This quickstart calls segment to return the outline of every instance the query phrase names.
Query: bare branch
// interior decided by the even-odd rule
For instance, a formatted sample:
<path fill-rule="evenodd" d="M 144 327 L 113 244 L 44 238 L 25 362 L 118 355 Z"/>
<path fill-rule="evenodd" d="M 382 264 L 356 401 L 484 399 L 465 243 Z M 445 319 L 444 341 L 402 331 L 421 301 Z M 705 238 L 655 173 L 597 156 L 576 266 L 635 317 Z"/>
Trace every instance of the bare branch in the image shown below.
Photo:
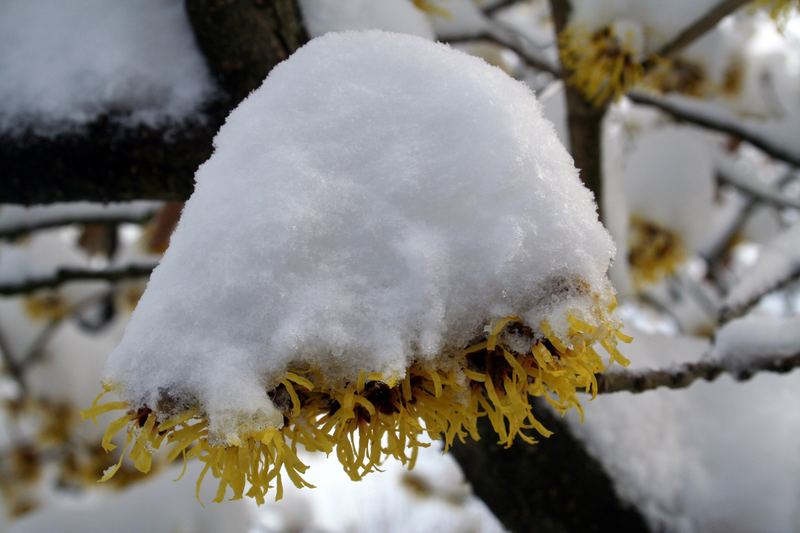
<path fill-rule="evenodd" d="M 716 26 L 718 22 L 752 0 L 723 0 L 691 24 L 658 50 L 657 55 L 661 57 L 669 57 L 690 45 Z"/>
<path fill-rule="evenodd" d="M 19 283 L 12 283 L 0 284 L 0 294 L 5 296 L 30 293 L 40 289 L 50 289 L 55 288 L 65 283 L 75 281 L 106 281 L 113 282 L 125 279 L 146 277 L 150 275 L 156 265 L 131 265 L 124 267 L 111 268 L 99 270 L 94 270 L 70 268 L 60 268 L 54 274 L 44 277 L 36 277 L 25 280 Z"/>
<path fill-rule="evenodd" d="M 662 387 L 673 389 L 685 388 L 698 380 L 712 381 L 724 373 L 731 375 L 735 379 L 741 381 L 747 380 L 757 373 L 762 371 L 780 373 L 786 373 L 800 366 L 800 351 L 788 356 L 781 355 L 756 357 L 747 367 L 733 367 L 718 359 L 708 359 L 695 362 L 685 363 L 672 368 L 631 371 L 608 372 L 596 375 L 598 386 L 598 392 L 603 394 L 624 391 L 638 393 Z"/>
<path fill-rule="evenodd" d="M 637 91 L 626 95 L 630 100 L 636 104 L 654 107 L 666 113 L 678 121 L 684 122 L 704 128 L 737 137 L 761 150 L 769 156 L 795 166 L 800 166 L 800 154 L 791 152 L 782 147 L 775 144 L 766 138 L 741 126 L 733 120 L 694 113 L 689 110 L 660 98 L 647 95 Z"/>
<path fill-rule="evenodd" d="M 506 32 L 496 31 L 487 31 L 476 34 L 472 34 L 461 36 L 454 36 L 447 38 L 446 42 L 451 44 L 466 43 L 473 43 L 482 41 L 489 42 L 508 49 L 512 51 L 527 65 L 531 68 L 549 73 L 559 79 L 563 77 L 563 73 L 559 67 L 553 64 L 544 58 L 538 57 L 531 52 L 520 40 L 519 35 L 511 31 Z"/>
<path fill-rule="evenodd" d="M 141 224 L 151 219 L 158 209 L 154 208 L 147 210 L 143 210 L 139 212 L 119 213 L 104 215 L 100 213 L 72 214 L 62 217 L 44 218 L 27 223 L 0 224 L 0 240 L 12 240 L 16 238 L 36 231 L 76 224 L 84 225 L 93 224 L 111 224 L 130 223 Z"/>
<path fill-rule="evenodd" d="M 780 209 L 788 208 L 800 210 L 800 200 L 788 197 L 778 192 L 741 179 L 731 174 L 719 172 L 716 177 L 720 182 L 728 185 L 736 189 L 760 203 L 768 204 Z"/>
<path fill-rule="evenodd" d="M 497 13 L 505 9 L 515 5 L 523 2 L 525 0 L 502 0 L 494 4 L 482 9 L 483 13 L 487 16 L 492 16 Z"/>
<path fill-rule="evenodd" d="M 723 306 L 720 310 L 720 323 L 723 324 L 733 319 L 744 315 L 754 308 L 763 297 L 769 294 L 787 287 L 800 279 L 800 266 L 797 266 L 781 278 L 775 279 L 773 283 L 764 286 L 762 290 L 756 293 L 751 294 L 747 300 L 738 303 L 734 306 Z"/>

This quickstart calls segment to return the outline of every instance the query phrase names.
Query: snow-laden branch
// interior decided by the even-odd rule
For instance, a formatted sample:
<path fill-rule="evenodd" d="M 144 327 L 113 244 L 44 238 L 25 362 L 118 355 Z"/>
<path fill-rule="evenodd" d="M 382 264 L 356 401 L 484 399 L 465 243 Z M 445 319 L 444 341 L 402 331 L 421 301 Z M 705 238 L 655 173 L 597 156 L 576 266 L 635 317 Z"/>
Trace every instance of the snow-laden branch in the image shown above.
<path fill-rule="evenodd" d="M 795 353 L 789 355 L 773 354 L 765 354 L 752 358 L 747 365 L 734 364 L 721 358 L 706 359 L 696 362 L 690 362 L 666 368 L 629 371 L 615 371 L 597 375 L 598 393 L 610 393 L 624 391 L 638 393 L 662 387 L 677 389 L 685 388 L 698 380 L 713 381 L 721 375 L 727 373 L 737 380 L 742 381 L 749 379 L 758 372 L 786 373 L 800 366 L 800 345 Z"/>
<path fill-rule="evenodd" d="M 746 180 L 739 176 L 732 174 L 721 172 L 717 176 L 719 182 L 726 184 L 736 189 L 742 193 L 754 199 L 756 202 L 770 205 L 779 209 L 789 208 L 800 210 L 800 200 L 789 197 L 769 187 L 756 183 L 752 180 Z"/>
<path fill-rule="evenodd" d="M 530 68 L 548 73 L 559 79 L 563 78 L 563 73 L 559 67 L 547 59 L 535 53 L 529 43 L 525 41 L 524 36 L 510 29 L 494 24 L 485 31 L 479 33 L 460 36 L 456 35 L 448 37 L 446 41 L 451 44 L 464 43 L 489 42 L 505 48 L 513 52 Z"/>
<path fill-rule="evenodd" d="M 17 282 L 0 284 L 0 295 L 5 296 L 30 293 L 40 289 L 52 289 L 68 282 L 79 281 L 105 281 L 114 282 L 132 278 L 148 277 L 156 265 L 152 264 L 135 264 L 122 267 L 115 267 L 97 270 L 77 268 L 61 268 L 46 276 L 31 277 Z"/>
<path fill-rule="evenodd" d="M 679 121 L 740 138 L 772 157 L 795 166 L 800 166 L 800 152 L 794 150 L 786 144 L 776 141 L 776 135 L 771 135 L 766 126 L 744 125 L 741 120 L 721 111 L 715 110 L 701 102 L 697 103 L 669 98 L 651 96 L 638 91 L 632 91 L 627 97 L 636 104 L 654 107 L 662 111 Z M 786 138 L 793 140 L 794 136 L 790 135 Z"/>
<path fill-rule="evenodd" d="M 156 202 L 138 202 L 107 204 L 96 204 L 88 202 L 67 203 L 26 207 L 15 205 L 0 206 L 0 239 L 13 239 L 19 236 L 40 230 L 74 224 L 82 224 L 105 223 L 109 224 L 122 223 L 142 223 L 151 218 L 156 212 L 160 204 Z"/>
<path fill-rule="evenodd" d="M 671 40 L 665 44 L 658 50 L 657 55 L 661 57 L 669 57 L 684 49 L 704 35 L 713 28 L 724 18 L 752 0 L 723 0 L 683 30 Z"/>

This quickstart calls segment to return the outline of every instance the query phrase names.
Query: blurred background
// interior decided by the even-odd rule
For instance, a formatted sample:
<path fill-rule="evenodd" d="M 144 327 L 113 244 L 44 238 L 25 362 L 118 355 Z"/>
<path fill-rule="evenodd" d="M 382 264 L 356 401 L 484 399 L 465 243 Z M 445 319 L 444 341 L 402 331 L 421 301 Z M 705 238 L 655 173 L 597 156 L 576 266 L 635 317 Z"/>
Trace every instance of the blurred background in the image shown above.
<path fill-rule="evenodd" d="M 800 532 L 800 373 L 800 307 L 800 17 L 797 0 L 301 0 L 1 0 L 0 5 L 0 481 L 0 531 L 366 532 L 371 531 L 685 531 Z M 586 405 L 586 422 L 554 416 L 543 404 L 540 415 L 557 434 L 534 447 L 519 443 L 505 451 L 490 436 L 443 454 L 437 442 L 425 450 L 413 472 L 388 460 L 384 471 L 355 484 L 325 456 L 308 455 L 310 490 L 289 488 L 281 502 L 198 504 L 191 472 L 175 483 L 181 466 L 162 463 L 147 478 L 126 463 L 109 484 L 95 482 L 116 459 L 98 446 L 103 431 L 78 416 L 98 392 L 105 357 L 116 345 L 192 191 L 194 170 L 211 154 L 212 138 L 229 111 L 263 80 L 271 68 L 308 40 L 328 31 L 380 29 L 441 41 L 491 63 L 532 88 L 598 201 L 601 216 L 618 247 L 610 275 L 619 295 L 619 315 L 635 340 L 623 352 L 633 362 L 625 380 Z"/>

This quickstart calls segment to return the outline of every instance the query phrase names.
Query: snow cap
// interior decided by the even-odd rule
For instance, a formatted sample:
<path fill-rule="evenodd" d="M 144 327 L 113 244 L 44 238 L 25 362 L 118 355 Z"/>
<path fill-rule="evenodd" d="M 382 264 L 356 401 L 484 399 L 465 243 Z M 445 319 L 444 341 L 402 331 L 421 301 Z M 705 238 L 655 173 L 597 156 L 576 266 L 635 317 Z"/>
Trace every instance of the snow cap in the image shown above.
<path fill-rule="evenodd" d="M 556 331 L 566 330 L 566 309 L 584 306 L 594 297 L 612 298 L 606 275 L 614 245 L 599 221 L 592 195 L 581 183 L 572 160 L 529 89 L 481 60 L 415 36 L 370 31 L 327 34 L 308 43 L 270 73 L 265 82 L 233 111 L 214 141 L 215 154 L 196 171 L 196 186 L 161 263 L 155 271 L 119 346 L 108 359 L 107 377 L 131 405 L 157 405 L 166 398 L 200 403 L 214 431 L 227 433 L 226 425 L 280 426 L 283 418 L 266 393 L 291 365 L 312 365 L 332 380 L 353 380 L 363 371 L 401 378 L 412 361 L 431 361 L 469 345 L 493 319 L 514 315 L 533 325 L 547 319 Z"/>

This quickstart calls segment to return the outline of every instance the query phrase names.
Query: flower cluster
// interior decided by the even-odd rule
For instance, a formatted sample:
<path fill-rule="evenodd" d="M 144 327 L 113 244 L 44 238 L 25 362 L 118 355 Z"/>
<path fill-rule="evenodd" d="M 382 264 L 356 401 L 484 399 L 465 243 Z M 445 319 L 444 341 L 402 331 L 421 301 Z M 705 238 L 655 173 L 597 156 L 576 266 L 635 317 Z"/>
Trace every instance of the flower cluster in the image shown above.
<path fill-rule="evenodd" d="M 104 449 L 115 450 L 114 436 L 125 431 L 124 448 L 118 463 L 105 471 L 101 481 L 112 480 L 128 455 L 136 469 L 144 473 L 152 469 L 154 453 L 165 443 L 172 445 L 166 461 L 197 459 L 205 464 L 197 482 L 197 491 L 208 473 L 219 480 L 215 501 L 221 502 L 229 492 L 233 500 L 248 496 L 263 504 L 268 491 L 274 487 L 276 500 L 283 494 L 283 474 L 297 487 L 311 487 L 302 477 L 307 468 L 298 455 L 298 449 L 334 453 L 346 472 L 354 481 L 377 469 L 386 457 L 393 457 L 412 469 L 420 447 L 429 446 L 423 436 L 444 441 L 446 450 L 457 440 L 478 439 L 477 420 L 486 415 L 503 445 L 511 446 L 517 438 L 531 444 L 536 442 L 536 434 L 546 437 L 551 434 L 533 415 L 531 398 L 542 397 L 560 413 L 572 408 L 582 413 L 577 393 L 580 389 L 593 395 L 597 392 L 596 374 L 605 370 L 607 365 L 594 348 L 599 345 L 609 354 L 609 363 L 629 364 L 616 348 L 618 341 L 630 342 L 611 315 L 613 304 L 603 304 L 597 296 L 590 310 L 574 310 L 567 315 L 567 333 L 558 335 L 546 320 L 533 329 L 518 316 L 509 316 L 493 321 L 482 336 L 466 348 L 443 354 L 435 361 L 413 362 L 402 378 L 363 372 L 346 383 L 330 383 L 319 370 L 299 365 L 286 372 L 267 394 L 284 415 L 283 426 L 220 440 L 211 435 L 207 418 L 200 405 L 177 412 L 118 401 L 99 404 L 100 397 L 116 388 L 110 383 L 83 416 L 95 420 L 105 412 L 123 410 L 124 414 L 110 423 L 101 443 Z"/>

